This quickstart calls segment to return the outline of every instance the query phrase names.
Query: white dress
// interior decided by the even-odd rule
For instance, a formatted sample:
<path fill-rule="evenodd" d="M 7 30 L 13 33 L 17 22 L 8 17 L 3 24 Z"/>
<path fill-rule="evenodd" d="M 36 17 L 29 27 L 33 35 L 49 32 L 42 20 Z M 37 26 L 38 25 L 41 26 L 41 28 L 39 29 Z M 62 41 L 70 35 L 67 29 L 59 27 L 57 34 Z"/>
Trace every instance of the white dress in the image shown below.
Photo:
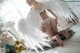
<path fill-rule="evenodd" d="M 46 39 L 42 37 L 44 36 L 48 36 L 47 35 L 43 33 L 40 29 L 40 26 L 42 22 L 43 22 L 41 18 L 40 13 L 41 12 L 46 9 L 50 9 L 57 15 L 58 19 L 58 24 L 60 25 L 61 29 L 65 29 L 71 26 L 72 24 L 67 23 L 67 20 L 65 19 L 69 19 L 73 18 L 75 21 L 75 18 L 73 14 L 72 15 L 70 8 L 69 10 L 69 6 L 63 5 L 64 4 L 58 1 L 60 0 L 50 0 L 52 1 L 43 2 L 44 5 L 40 11 L 38 11 L 33 8 L 31 9 L 26 19 L 24 18 L 19 21 L 18 26 L 19 31 L 23 34 L 25 41 L 26 42 L 28 43 L 29 47 L 37 51 L 38 53 L 37 47 L 41 48 L 43 50 L 42 46 L 40 44 L 44 45 L 49 46 L 48 43 L 44 42 L 49 40 Z"/>

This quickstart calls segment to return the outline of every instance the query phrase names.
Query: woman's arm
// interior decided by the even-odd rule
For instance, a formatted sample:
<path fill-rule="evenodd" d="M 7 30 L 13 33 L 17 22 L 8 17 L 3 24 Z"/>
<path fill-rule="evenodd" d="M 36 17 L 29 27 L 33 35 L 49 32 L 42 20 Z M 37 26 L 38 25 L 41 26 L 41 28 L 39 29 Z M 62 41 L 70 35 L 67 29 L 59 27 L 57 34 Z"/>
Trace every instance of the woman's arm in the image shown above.
<path fill-rule="evenodd" d="M 51 14 L 55 16 L 56 19 L 58 19 L 56 15 L 51 9 L 47 9 Z"/>
<path fill-rule="evenodd" d="M 58 18 L 54 12 L 50 9 L 47 9 L 50 13 L 54 15 L 56 19 L 56 23 L 58 24 L 59 28 L 60 26 L 57 22 Z"/>

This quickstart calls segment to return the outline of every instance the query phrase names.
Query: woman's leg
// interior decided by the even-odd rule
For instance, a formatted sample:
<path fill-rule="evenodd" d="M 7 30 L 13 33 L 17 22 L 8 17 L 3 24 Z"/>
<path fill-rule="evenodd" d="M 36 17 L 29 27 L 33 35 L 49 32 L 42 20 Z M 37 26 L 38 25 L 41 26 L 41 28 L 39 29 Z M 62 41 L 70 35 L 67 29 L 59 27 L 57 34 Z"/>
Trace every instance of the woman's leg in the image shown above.
<path fill-rule="evenodd" d="M 63 41 L 60 39 L 59 35 L 56 35 L 52 37 L 52 40 L 56 40 L 58 42 L 59 46 L 63 46 Z"/>
<path fill-rule="evenodd" d="M 51 38 L 55 35 L 54 34 L 51 29 L 47 26 L 46 27 L 44 34 L 45 32 L 48 36 L 49 34 L 50 39 Z"/>
<path fill-rule="evenodd" d="M 64 30 L 63 30 L 59 32 L 58 35 L 62 34 L 62 35 L 66 37 L 64 38 L 68 39 L 70 36 L 68 32 Z"/>
<path fill-rule="evenodd" d="M 50 26 L 52 30 L 53 33 L 56 34 L 58 33 L 57 26 L 57 21 L 55 19 L 51 19 L 50 22 Z"/>
<path fill-rule="evenodd" d="M 57 30 L 57 21 L 54 19 L 51 20 L 51 25 L 54 33 L 57 33 L 57 35 L 59 35 L 61 34 L 66 37 L 67 40 L 70 36 L 66 30 L 62 30 L 62 31 L 58 32 L 58 30 Z M 55 22 L 54 22 L 55 21 Z M 54 23 L 54 24 L 53 24 Z"/>
<path fill-rule="evenodd" d="M 57 29 L 57 21 L 55 19 L 51 19 L 50 21 L 50 25 L 53 33 L 56 34 L 57 34 L 58 30 Z M 52 39 L 57 41 L 59 45 L 59 46 L 63 46 L 63 42 L 60 38 L 59 35 L 56 35 L 52 37 Z"/>
<path fill-rule="evenodd" d="M 45 31 L 44 33 L 48 34 L 49 36 L 52 40 L 56 40 L 61 47 L 63 44 L 63 42 L 58 35 L 55 35 L 56 32 L 57 34 L 57 22 L 56 24 L 55 20 L 50 21 L 52 20 L 48 20 L 51 22 L 49 23 L 44 23 L 43 26 L 43 31 Z M 45 29 L 46 30 L 44 30 L 44 29 Z M 53 30 L 55 31 L 52 31 Z"/>

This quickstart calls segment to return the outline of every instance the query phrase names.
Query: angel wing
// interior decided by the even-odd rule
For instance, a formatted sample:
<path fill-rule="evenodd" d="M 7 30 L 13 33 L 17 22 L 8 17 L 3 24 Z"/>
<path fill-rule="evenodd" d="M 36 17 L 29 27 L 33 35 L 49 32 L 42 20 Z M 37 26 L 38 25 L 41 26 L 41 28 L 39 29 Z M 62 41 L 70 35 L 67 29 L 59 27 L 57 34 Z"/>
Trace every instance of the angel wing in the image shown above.
<path fill-rule="evenodd" d="M 25 19 L 24 18 L 20 20 L 18 24 L 18 28 L 20 32 L 23 34 L 26 43 L 27 42 L 29 46 L 29 48 L 34 49 L 36 52 L 40 52 L 37 50 L 37 47 L 40 48 L 41 50 L 43 50 L 42 46 L 41 45 L 49 46 L 50 47 L 50 45 L 46 41 L 50 41 L 42 37 L 43 36 L 47 35 L 43 33 L 42 31 L 39 30 L 39 27 L 37 23 L 39 22 L 38 20 L 40 20 L 35 17 L 36 13 L 34 13 L 31 11 L 28 16 L 27 19 Z M 35 14 L 34 16 L 33 14 Z M 33 18 L 35 18 L 33 19 Z M 33 13 L 33 14 L 32 13 Z M 33 15 L 33 16 L 32 15 Z M 31 17 L 32 16 L 32 17 Z"/>
<path fill-rule="evenodd" d="M 80 2 L 71 2 L 73 3 L 69 2 L 66 2 L 66 4 L 71 8 L 70 11 L 71 9 L 74 13 L 74 14 L 77 18 L 77 20 L 80 16 L 80 9 L 79 11 L 80 7 Z"/>
<path fill-rule="evenodd" d="M 52 10 L 57 12 L 57 16 L 60 18 L 61 17 L 65 18 L 67 22 L 68 21 L 70 23 L 77 23 L 78 21 L 78 17 L 74 11 L 75 11 L 74 7 L 72 10 L 71 6 L 70 6 L 63 2 L 59 0 L 50 0 L 46 2 L 45 1 L 45 5 L 50 6 L 47 8 L 51 8 Z M 76 12 L 78 13 L 77 10 Z"/>

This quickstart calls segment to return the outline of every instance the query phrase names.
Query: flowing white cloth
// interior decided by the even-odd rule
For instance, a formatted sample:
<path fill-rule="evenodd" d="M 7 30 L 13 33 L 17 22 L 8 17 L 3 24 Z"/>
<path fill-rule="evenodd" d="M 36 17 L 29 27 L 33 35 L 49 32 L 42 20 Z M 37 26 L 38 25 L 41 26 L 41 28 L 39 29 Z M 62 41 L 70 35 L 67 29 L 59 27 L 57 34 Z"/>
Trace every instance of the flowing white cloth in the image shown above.
<path fill-rule="evenodd" d="M 49 46 L 49 44 L 45 42 L 49 40 L 46 39 L 42 37 L 47 35 L 43 33 L 40 29 L 41 18 L 39 17 L 39 13 L 36 13 L 38 12 L 34 10 L 36 9 L 31 9 L 30 13 L 29 13 L 27 18 L 25 20 L 24 18 L 19 21 L 18 26 L 19 31 L 22 33 L 25 38 L 26 42 L 28 43 L 30 48 L 36 50 L 38 53 L 37 47 L 41 48 L 43 51 L 42 45 L 41 47 L 41 43 L 43 45 Z"/>
<path fill-rule="evenodd" d="M 40 30 L 40 26 L 42 21 L 40 14 L 40 12 L 44 10 L 44 9 L 48 9 L 48 8 L 52 10 L 56 15 L 58 18 L 58 22 L 59 20 L 58 24 L 59 24 L 61 28 L 65 29 L 71 26 L 72 24 L 67 23 L 67 21 L 68 19 L 72 21 L 72 22 L 74 21 L 70 19 L 72 19 L 76 20 L 76 16 L 75 18 L 74 15 L 70 12 L 73 12 L 68 5 L 67 5 L 59 0 L 48 0 L 50 1 L 42 2 L 44 5 L 44 6 L 41 11 L 38 11 L 32 8 L 29 13 L 26 19 L 24 19 L 24 18 L 19 21 L 18 26 L 19 31 L 22 33 L 25 39 L 25 40 L 29 45 L 29 47 L 37 51 L 38 53 L 37 47 L 41 48 L 43 51 L 42 45 L 41 47 L 41 43 L 43 45 L 50 46 L 44 41 L 49 41 L 41 36 L 46 36 L 46 34 L 45 34 Z"/>

